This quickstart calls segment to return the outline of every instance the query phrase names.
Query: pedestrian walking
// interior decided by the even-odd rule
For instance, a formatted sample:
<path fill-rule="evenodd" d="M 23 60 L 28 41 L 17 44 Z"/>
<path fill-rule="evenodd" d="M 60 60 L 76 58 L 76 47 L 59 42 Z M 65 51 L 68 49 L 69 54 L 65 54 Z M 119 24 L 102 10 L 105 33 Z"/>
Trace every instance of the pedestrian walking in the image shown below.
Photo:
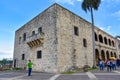
<path fill-rule="evenodd" d="M 33 62 L 32 64 L 31 60 L 29 60 L 28 65 L 28 76 L 31 76 L 32 68 Z"/>
<path fill-rule="evenodd" d="M 117 67 L 120 67 L 120 60 L 119 57 L 116 61 Z"/>
<path fill-rule="evenodd" d="M 112 63 L 109 59 L 107 62 L 107 70 L 109 73 L 110 71 L 111 73 Z"/>
<path fill-rule="evenodd" d="M 112 70 L 116 70 L 116 60 L 112 60 Z"/>
<path fill-rule="evenodd" d="M 98 64 L 101 71 L 102 69 L 103 71 L 104 66 L 103 61 L 100 59 Z"/>

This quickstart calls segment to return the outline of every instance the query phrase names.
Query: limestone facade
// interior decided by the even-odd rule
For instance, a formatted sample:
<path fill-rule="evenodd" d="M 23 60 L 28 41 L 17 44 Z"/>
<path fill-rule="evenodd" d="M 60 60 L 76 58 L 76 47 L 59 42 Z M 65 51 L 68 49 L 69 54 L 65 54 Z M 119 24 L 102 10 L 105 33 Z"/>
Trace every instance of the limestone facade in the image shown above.
<path fill-rule="evenodd" d="M 95 47 L 96 56 L 96 60 L 98 63 L 98 58 L 100 58 L 104 61 L 108 60 L 110 56 L 111 57 L 115 57 L 118 58 L 118 54 L 119 55 L 117 51 L 119 51 L 118 47 L 117 49 L 118 45 L 117 40 L 119 41 L 119 40 L 108 34 L 100 29 L 99 30 L 96 26 L 95 31 L 95 42 L 96 46 Z"/>
<path fill-rule="evenodd" d="M 22 67 L 22 68 L 26 67 L 26 65 L 29 59 L 34 63 L 33 68 L 34 71 L 51 72 L 63 72 L 69 70 L 72 66 L 83 67 L 84 65 L 88 65 L 92 66 L 93 64 L 93 53 L 92 36 L 92 32 L 91 23 L 90 23 L 72 12 L 55 3 L 30 21 L 17 30 L 15 34 L 14 56 L 14 67 Z M 95 40 L 96 61 L 97 63 L 98 58 L 105 60 L 110 56 L 115 56 L 117 59 L 120 53 L 120 47 L 117 45 L 120 45 L 120 41 L 112 36 L 96 27 L 95 28 Z"/>

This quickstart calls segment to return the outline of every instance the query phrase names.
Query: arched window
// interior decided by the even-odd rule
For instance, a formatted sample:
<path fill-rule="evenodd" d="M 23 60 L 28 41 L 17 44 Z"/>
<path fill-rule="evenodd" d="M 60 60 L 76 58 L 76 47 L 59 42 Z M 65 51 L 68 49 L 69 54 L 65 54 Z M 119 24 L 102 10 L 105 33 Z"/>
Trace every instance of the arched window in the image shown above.
<path fill-rule="evenodd" d="M 98 49 L 95 49 L 96 59 L 96 65 L 98 65 L 98 62 L 100 58 L 99 57 L 99 53 Z"/>
<path fill-rule="evenodd" d="M 104 37 L 104 41 L 107 46 L 107 39 L 108 38 Z"/>
<path fill-rule="evenodd" d="M 111 57 L 113 57 L 113 53 L 111 51 Z"/>
<path fill-rule="evenodd" d="M 111 45 L 111 40 L 109 39 L 108 39 L 110 47 Z"/>
<path fill-rule="evenodd" d="M 105 61 L 105 54 L 103 50 L 102 49 L 101 54 L 102 60 Z"/>
<path fill-rule="evenodd" d="M 99 40 L 102 44 L 103 42 L 103 38 L 100 34 L 99 36 Z"/>
<path fill-rule="evenodd" d="M 112 41 L 113 48 L 115 46 L 114 43 L 114 41 Z"/>
<path fill-rule="evenodd" d="M 95 36 L 95 41 L 98 41 L 97 34 L 95 33 L 94 32 Z"/>

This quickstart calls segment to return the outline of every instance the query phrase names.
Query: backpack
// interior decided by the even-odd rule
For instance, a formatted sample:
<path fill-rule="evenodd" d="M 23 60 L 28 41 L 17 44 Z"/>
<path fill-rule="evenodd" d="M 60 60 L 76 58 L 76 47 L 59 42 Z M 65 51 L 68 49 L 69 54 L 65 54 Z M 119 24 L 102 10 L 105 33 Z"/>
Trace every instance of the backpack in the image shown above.
<path fill-rule="evenodd" d="M 107 65 L 110 65 L 110 61 L 107 61 Z"/>
<path fill-rule="evenodd" d="M 110 62 L 111 67 L 113 63 L 110 61 Z"/>

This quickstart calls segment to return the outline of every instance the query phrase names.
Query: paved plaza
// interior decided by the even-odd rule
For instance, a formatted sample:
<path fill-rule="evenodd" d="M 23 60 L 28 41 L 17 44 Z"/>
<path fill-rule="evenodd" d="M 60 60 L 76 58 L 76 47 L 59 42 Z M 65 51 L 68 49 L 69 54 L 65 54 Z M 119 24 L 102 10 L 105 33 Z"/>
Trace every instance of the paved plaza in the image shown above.
<path fill-rule="evenodd" d="M 87 72 L 83 72 L 71 74 L 60 74 L 50 73 L 36 72 L 32 72 L 32 75 L 31 76 L 27 76 L 27 71 L 0 71 L 0 80 L 120 80 L 120 69 L 117 69 L 117 70 L 110 72 L 105 71 L 107 70 L 102 71 L 96 70 Z"/>

